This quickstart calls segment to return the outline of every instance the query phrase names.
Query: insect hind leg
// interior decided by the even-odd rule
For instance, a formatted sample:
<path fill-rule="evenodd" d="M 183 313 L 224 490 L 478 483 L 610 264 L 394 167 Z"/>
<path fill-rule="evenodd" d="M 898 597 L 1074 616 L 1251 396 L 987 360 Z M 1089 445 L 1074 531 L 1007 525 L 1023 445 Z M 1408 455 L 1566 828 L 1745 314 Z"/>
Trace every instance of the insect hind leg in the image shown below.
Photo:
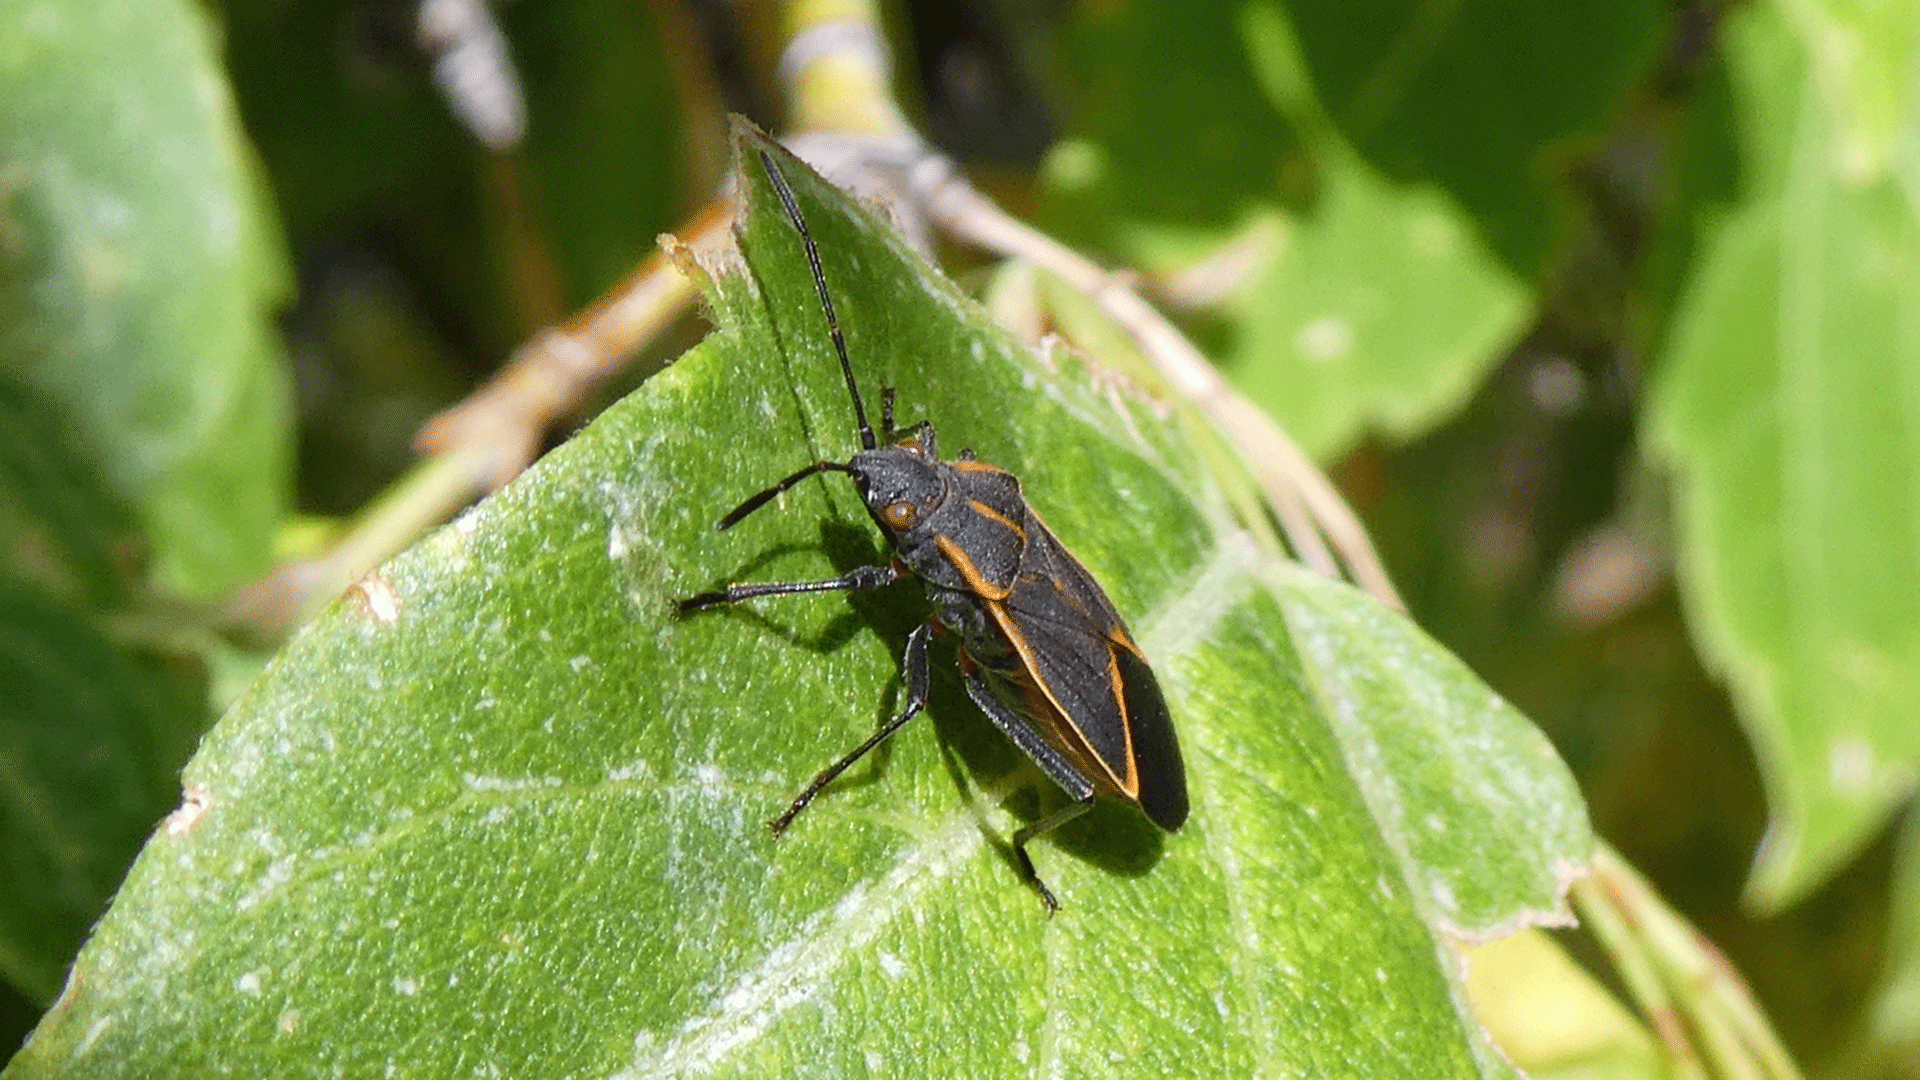
<path fill-rule="evenodd" d="M 1034 839 L 1079 817 L 1092 808 L 1094 800 L 1091 794 L 1085 800 L 1070 803 L 1016 831 L 1012 841 L 1015 854 L 1026 879 L 1039 893 L 1050 914 L 1059 909 L 1059 903 L 1051 891 L 1039 877 L 1026 847 Z"/>
<path fill-rule="evenodd" d="M 1034 839 L 1081 815 L 1091 808 L 1096 798 L 1096 790 L 1092 782 L 1020 716 L 994 693 L 975 665 L 967 664 L 962 667 L 968 696 L 1010 740 L 1074 801 L 1070 804 L 1016 831 L 1012 843 L 1024 878 L 1036 889 L 1050 914 L 1059 908 L 1058 900 L 1038 875 L 1026 847 Z"/>

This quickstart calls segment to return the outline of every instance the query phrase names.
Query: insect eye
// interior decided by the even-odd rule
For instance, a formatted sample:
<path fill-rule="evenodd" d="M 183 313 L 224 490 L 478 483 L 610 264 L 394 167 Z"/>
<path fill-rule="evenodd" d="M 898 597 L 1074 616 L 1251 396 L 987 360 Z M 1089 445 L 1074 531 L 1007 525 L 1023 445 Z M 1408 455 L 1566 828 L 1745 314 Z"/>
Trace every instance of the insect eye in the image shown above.
<path fill-rule="evenodd" d="M 913 503 L 901 501 L 888 504 L 881 512 L 882 521 L 890 528 L 897 531 L 911 528 L 918 520 L 918 509 Z"/>

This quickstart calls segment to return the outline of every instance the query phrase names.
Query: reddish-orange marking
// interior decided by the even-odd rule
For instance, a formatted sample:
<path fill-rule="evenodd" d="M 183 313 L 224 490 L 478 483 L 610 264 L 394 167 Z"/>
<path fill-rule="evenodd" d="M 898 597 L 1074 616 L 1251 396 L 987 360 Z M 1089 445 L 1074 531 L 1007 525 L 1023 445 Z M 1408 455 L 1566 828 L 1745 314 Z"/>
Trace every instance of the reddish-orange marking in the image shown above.
<path fill-rule="evenodd" d="M 953 467 L 962 471 L 992 473 L 1003 473 L 1005 470 L 985 462 L 974 460 L 959 459 L 948 463 Z"/>
<path fill-rule="evenodd" d="M 1089 614 L 1080 599 L 1059 584 L 1058 580 L 1048 582 L 1056 593 L 1072 608 L 1084 615 Z"/>
<path fill-rule="evenodd" d="M 986 504 L 974 499 L 967 499 L 968 504 L 974 511 L 1012 531 L 1024 541 L 1027 537 L 1027 533 L 1023 527 Z"/>
<path fill-rule="evenodd" d="M 1125 740 L 1125 757 L 1128 764 L 1128 777 L 1134 784 L 1134 793 L 1137 799 L 1137 778 L 1134 773 L 1133 765 L 1135 760 L 1133 746 L 1130 711 L 1127 705 L 1124 682 L 1120 673 L 1117 654 L 1110 645 L 1108 651 L 1108 670 L 1116 705 L 1120 710 Z"/>
<path fill-rule="evenodd" d="M 1011 588 L 992 585 L 980 573 L 966 553 L 945 536 L 936 536 L 936 546 L 961 574 L 970 589 L 984 599 L 991 601 L 1003 600 L 1008 594 Z"/>
<path fill-rule="evenodd" d="M 1123 697 L 1115 696 L 1126 728 L 1127 744 L 1124 776 L 1116 772 L 1091 745 L 1079 727 L 1038 675 L 1038 668 L 1030 646 L 1001 603 L 990 602 L 985 605 L 1008 640 L 1020 656 L 1026 671 L 1034 677 L 1029 681 L 1040 690 L 1055 715 L 1060 718 L 1079 745 L 1075 756 L 1098 765 L 1114 789 L 1137 803 L 1139 799 L 1138 780 L 1134 766 L 1130 725 Z M 1109 667 L 1114 671 L 1115 686 L 1118 687 L 1117 666 L 1110 653 Z"/>

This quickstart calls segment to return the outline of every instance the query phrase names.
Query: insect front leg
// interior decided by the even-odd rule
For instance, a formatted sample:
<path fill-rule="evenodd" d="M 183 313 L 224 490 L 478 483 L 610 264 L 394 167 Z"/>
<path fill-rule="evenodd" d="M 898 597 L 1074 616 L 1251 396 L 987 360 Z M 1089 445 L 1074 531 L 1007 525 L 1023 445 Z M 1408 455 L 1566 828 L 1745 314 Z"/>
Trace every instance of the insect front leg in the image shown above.
<path fill-rule="evenodd" d="M 1032 840 L 1084 813 L 1092 807 L 1096 797 L 1094 784 L 1021 717 L 995 694 L 975 665 L 966 662 L 963 666 L 964 681 L 969 697 L 1010 740 L 1074 801 L 1051 814 L 1016 831 L 1012 843 L 1024 877 L 1039 893 L 1050 914 L 1059 909 L 1058 901 L 1037 873 L 1027 849 Z"/>
<path fill-rule="evenodd" d="M 777 582 L 729 585 L 726 589 L 701 594 L 679 601 L 676 606 L 677 614 L 684 615 L 757 597 L 836 591 L 863 591 L 876 589 L 894 582 L 911 572 L 897 559 L 886 565 L 859 567 L 838 578 L 808 582 Z"/>
<path fill-rule="evenodd" d="M 768 825 L 776 835 L 783 832 L 798 814 L 807 807 L 820 792 L 844 772 L 925 708 L 929 691 L 928 642 L 935 625 L 930 622 L 917 627 L 908 637 L 902 663 L 907 692 L 907 701 L 901 713 L 890 720 L 853 750 L 819 773 L 783 813 Z"/>

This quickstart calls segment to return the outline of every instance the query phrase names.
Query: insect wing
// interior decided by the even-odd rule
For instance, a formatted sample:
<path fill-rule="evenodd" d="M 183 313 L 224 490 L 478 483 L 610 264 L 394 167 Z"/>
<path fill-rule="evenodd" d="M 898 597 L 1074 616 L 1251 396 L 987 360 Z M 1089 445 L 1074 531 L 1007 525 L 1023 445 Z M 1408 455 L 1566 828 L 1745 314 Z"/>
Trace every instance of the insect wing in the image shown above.
<path fill-rule="evenodd" d="M 1138 802 L 1151 820 L 1169 832 L 1178 829 L 1188 815 L 1188 804 L 1183 761 L 1160 685 L 1103 590 L 1031 512 L 1026 565 L 1004 600 L 988 605 L 1043 691 L 1085 751 L 1102 766 L 1113 786 Z"/>

